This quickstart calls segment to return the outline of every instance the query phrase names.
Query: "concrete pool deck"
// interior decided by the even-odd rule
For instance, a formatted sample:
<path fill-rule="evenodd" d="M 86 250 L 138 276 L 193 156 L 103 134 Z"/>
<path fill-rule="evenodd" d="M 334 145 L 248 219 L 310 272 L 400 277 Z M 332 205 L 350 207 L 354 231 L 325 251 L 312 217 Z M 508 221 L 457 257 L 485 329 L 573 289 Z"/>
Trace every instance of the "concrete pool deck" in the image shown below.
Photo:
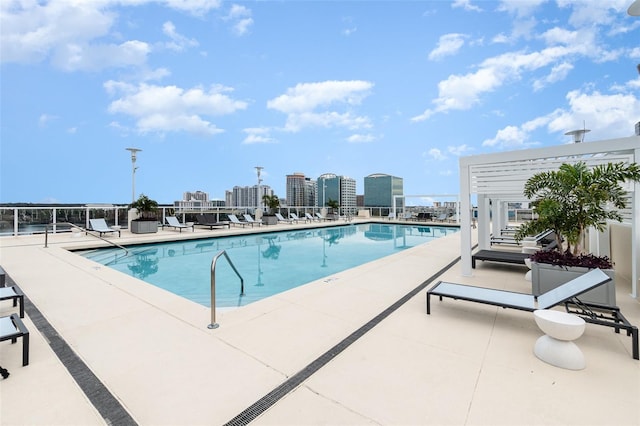
<path fill-rule="evenodd" d="M 47 249 L 42 235 L 0 238 L 0 264 L 79 358 L 139 425 L 223 425 L 237 416 L 456 259 L 461 252 L 458 233 L 334 275 L 238 309 L 218 311 L 219 329 L 208 330 L 211 310 L 78 256 L 66 249 L 95 245 L 94 237 L 73 238 L 69 233 L 50 235 Z M 252 425 L 362 425 L 597 424 L 640 425 L 640 363 L 631 357 L 631 338 L 591 324 L 577 343 L 586 356 L 587 369 L 569 372 L 544 363 L 533 356 L 533 344 L 541 334 L 530 313 L 452 300 L 432 301 L 432 314 L 427 317 L 423 289 L 258 416 Z M 88 399 L 28 314 L 24 321 L 31 334 L 30 366 L 21 367 L 21 344 L 0 343 L 0 364 L 12 372 L 8 380 L 0 380 L 0 424 L 78 425 L 119 424 L 118 419 L 106 419 Z M 472 277 L 462 276 L 457 263 L 436 279 L 527 292 L 531 289 L 521 266 L 479 264 Z M 253 232 L 245 228 L 180 233 L 167 229 L 151 236 L 122 233 L 122 238 L 107 238 L 120 244 L 166 239 L 182 239 Z M 618 304 L 631 324 L 640 325 L 640 303 L 629 296 L 630 283 L 617 279 Z M 16 312 L 9 301 L 0 303 L 0 315 Z M 270 231 L 304 226 L 300 224 L 268 227 Z"/>

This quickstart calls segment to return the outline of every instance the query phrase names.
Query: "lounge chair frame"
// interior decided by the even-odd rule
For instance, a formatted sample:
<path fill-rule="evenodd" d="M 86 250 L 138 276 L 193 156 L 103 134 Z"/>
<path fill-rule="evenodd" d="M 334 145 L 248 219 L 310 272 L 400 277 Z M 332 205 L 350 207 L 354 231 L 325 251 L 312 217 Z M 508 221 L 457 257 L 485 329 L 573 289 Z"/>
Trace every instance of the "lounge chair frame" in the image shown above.
<path fill-rule="evenodd" d="M 195 231 L 194 225 L 187 226 L 186 224 L 180 223 L 176 217 L 174 216 L 168 216 L 164 218 L 167 223 L 162 225 L 162 228 L 167 227 L 177 229 L 179 229 L 181 234 L 182 229 L 186 229 L 191 228 L 193 232 L 194 231 Z"/>
<path fill-rule="evenodd" d="M 532 254 L 512 251 L 484 250 L 480 250 L 472 255 L 472 268 L 476 268 L 476 260 L 488 261 L 505 263 L 525 265 L 525 259 L 529 258 Z"/>
<path fill-rule="evenodd" d="M 262 226 L 263 223 L 260 221 L 255 220 L 250 214 L 244 214 L 243 216 L 247 224 L 248 223 L 252 225 L 252 226 L 255 225 Z"/>
<path fill-rule="evenodd" d="M 195 217 L 197 217 L 197 221 L 196 225 L 200 226 L 207 227 L 211 230 L 215 227 L 225 227 L 230 228 L 230 223 L 227 221 L 218 222 L 213 215 L 209 214 L 199 214 Z"/>
<path fill-rule="evenodd" d="M 121 231 L 118 229 L 111 229 L 106 223 L 105 218 L 95 218 L 93 219 L 89 219 L 91 229 L 85 231 L 86 235 L 90 231 L 98 232 L 101 238 L 104 233 L 112 233 L 117 232 L 119 238 L 121 235 Z"/>
<path fill-rule="evenodd" d="M 15 286 L 4 287 L 0 288 L 0 301 L 5 300 L 12 300 L 15 308 L 19 303 L 19 314 L 20 318 L 24 318 L 24 294 L 18 286 L 14 285 Z"/>
<path fill-rule="evenodd" d="M 248 222 L 240 221 L 236 215 L 232 214 L 228 214 L 228 217 L 230 221 L 230 224 L 236 225 L 240 225 L 244 228 L 245 226 L 250 225 L 253 227 L 253 224 Z"/>
<path fill-rule="evenodd" d="M 594 288 L 609 282 L 612 279 L 597 268 L 537 297 L 531 294 L 521 293 L 489 288 L 439 281 L 426 293 L 426 305 L 427 315 L 431 310 L 430 296 L 438 296 L 441 302 L 445 297 L 455 299 L 532 312 L 538 309 L 547 309 L 564 304 L 566 311 L 579 316 L 589 323 L 611 327 L 618 334 L 622 328 L 632 339 L 632 355 L 635 360 L 640 359 L 638 328 L 630 324 L 618 307 L 612 307 L 582 302 L 578 296 Z"/>
<path fill-rule="evenodd" d="M 28 330 L 17 314 L 14 313 L 9 316 L 1 317 L 0 321 L 4 322 L 8 322 L 10 321 L 15 328 L 15 331 L 9 332 L 5 334 L 0 335 L 0 341 L 11 340 L 12 344 L 16 343 L 18 338 L 22 338 L 23 350 L 23 361 L 22 365 L 25 366 L 29 364 L 29 332 Z"/>

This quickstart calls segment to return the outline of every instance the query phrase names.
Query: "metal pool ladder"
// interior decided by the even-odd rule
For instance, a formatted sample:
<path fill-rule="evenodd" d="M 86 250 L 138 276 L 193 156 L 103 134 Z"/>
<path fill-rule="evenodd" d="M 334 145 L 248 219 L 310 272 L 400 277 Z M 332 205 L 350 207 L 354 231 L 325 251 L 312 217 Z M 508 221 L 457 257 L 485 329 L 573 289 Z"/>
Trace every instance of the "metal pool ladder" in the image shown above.
<path fill-rule="evenodd" d="M 216 321 L 216 312 L 215 301 L 216 297 L 215 272 L 216 263 L 219 257 L 224 256 L 229 263 L 233 270 L 240 279 L 241 287 L 241 296 L 245 295 L 244 294 L 244 281 L 242 277 L 238 271 L 225 250 L 222 250 L 213 257 L 211 265 L 211 322 L 208 326 L 209 329 L 215 329 L 219 327 L 219 325 Z"/>

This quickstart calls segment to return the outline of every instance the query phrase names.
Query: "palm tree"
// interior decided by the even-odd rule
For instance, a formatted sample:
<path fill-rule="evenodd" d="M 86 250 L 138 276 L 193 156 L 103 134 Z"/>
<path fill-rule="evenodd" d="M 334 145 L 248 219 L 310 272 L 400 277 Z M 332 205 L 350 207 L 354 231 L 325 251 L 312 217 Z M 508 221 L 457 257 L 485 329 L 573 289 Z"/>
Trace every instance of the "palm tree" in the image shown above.
<path fill-rule="evenodd" d="M 274 214 L 276 209 L 280 206 L 280 202 L 278 197 L 275 195 L 263 195 L 262 199 L 264 203 L 269 209 L 269 213 L 273 215 Z"/>
<path fill-rule="evenodd" d="M 573 164 L 563 163 L 558 170 L 539 173 L 531 177 L 525 184 L 524 195 L 530 199 L 536 197 L 533 204 L 539 219 L 521 225 L 515 236 L 518 241 L 529 235 L 552 229 L 556 234 L 560 248 L 563 238 L 567 243 L 566 251 L 577 255 L 584 246 L 586 231 L 591 226 L 602 232 L 609 220 L 621 222 L 622 218 L 618 210 L 626 208 L 626 192 L 620 184 L 625 181 L 640 181 L 640 168 L 637 163 L 627 164 L 623 162 L 602 164 L 589 169 L 584 161 Z"/>
<path fill-rule="evenodd" d="M 332 213 L 333 213 L 334 210 L 338 210 L 340 206 L 337 200 L 330 199 L 326 202 L 326 206 L 330 208 Z"/>

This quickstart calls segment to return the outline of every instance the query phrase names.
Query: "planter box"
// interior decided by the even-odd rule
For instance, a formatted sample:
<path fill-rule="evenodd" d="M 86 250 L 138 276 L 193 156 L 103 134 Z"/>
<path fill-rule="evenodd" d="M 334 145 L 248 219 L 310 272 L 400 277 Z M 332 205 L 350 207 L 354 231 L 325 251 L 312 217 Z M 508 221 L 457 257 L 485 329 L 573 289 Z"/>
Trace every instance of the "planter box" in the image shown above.
<path fill-rule="evenodd" d="M 278 221 L 277 217 L 275 216 L 262 216 L 262 223 L 266 225 L 277 225 Z"/>
<path fill-rule="evenodd" d="M 131 221 L 131 227 L 130 231 L 135 234 L 154 233 L 158 232 L 158 225 L 157 221 L 137 221 L 133 220 L 135 221 Z"/>
<path fill-rule="evenodd" d="M 531 262 L 532 280 L 532 292 L 535 297 L 590 271 L 588 268 L 580 267 L 561 267 L 543 263 Z M 582 302 L 611 306 L 616 306 L 615 277 L 615 271 L 611 269 L 602 271 L 607 275 L 612 278 L 612 281 L 587 292 L 578 297 Z"/>

